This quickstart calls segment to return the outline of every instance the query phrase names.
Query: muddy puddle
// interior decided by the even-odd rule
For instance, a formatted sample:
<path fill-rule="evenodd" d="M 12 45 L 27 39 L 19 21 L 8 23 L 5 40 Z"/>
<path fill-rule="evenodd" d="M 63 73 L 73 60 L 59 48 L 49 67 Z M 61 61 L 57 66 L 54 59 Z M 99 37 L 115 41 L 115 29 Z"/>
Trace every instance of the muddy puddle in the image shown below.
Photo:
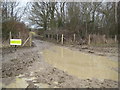
<path fill-rule="evenodd" d="M 61 70 L 63 70 L 70 74 L 78 77 L 79 78 L 84 79 L 88 78 L 92 79 L 93 78 L 97 78 L 101 80 L 106 79 L 116 80 L 117 82 L 118 78 L 118 72 L 112 69 L 112 68 L 116 68 L 118 67 L 118 63 L 115 61 L 111 60 L 107 57 L 103 56 L 99 56 L 91 54 L 89 54 L 73 50 L 71 50 L 65 47 L 53 46 L 55 47 L 53 47 L 49 49 L 44 50 L 42 54 L 44 58 L 47 62 L 60 69 Z"/>
<path fill-rule="evenodd" d="M 7 85 L 5 85 L 2 87 L 9 88 L 25 88 L 29 85 L 28 84 L 25 80 L 25 79 L 16 78 L 15 81 L 14 80 L 11 84 Z"/>
<path fill-rule="evenodd" d="M 36 82 L 36 77 L 25 77 L 25 76 L 20 74 L 20 75 L 15 77 L 10 83 L 6 85 L 7 84 L 2 83 L 2 88 L 27 88 L 29 85 L 28 81 L 29 82 Z M 39 88 L 48 88 L 48 85 L 47 84 L 39 83 L 37 83 L 33 84 Z"/>

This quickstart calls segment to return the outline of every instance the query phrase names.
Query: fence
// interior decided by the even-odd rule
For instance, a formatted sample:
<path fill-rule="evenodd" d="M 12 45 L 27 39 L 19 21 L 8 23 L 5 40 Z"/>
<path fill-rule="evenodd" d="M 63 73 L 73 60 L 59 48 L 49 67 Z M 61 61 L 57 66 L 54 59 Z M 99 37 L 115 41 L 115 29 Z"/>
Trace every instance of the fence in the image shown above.
<path fill-rule="evenodd" d="M 81 45 L 86 44 L 88 45 L 93 44 L 99 44 L 97 43 L 101 44 L 105 44 L 118 43 L 117 36 L 117 35 L 107 37 L 106 35 L 102 35 L 90 34 L 87 36 L 86 37 L 78 35 L 78 34 L 67 35 L 65 34 L 47 34 L 43 37 L 49 40 L 56 41 L 57 43 L 66 44 L 64 43 L 79 44 Z"/>
<path fill-rule="evenodd" d="M 22 48 L 24 46 L 32 46 L 32 33 L 30 31 L 29 35 L 24 36 L 20 33 L 22 32 L 18 32 L 18 34 L 14 35 L 13 36 L 12 32 L 9 32 L 9 39 L 5 41 L 2 41 L 2 45 L 3 49 L 5 47 L 11 47 L 10 43 L 10 39 L 21 39 L 22 41 L 22 46 L 21 44 Z M 14 48 L 14 45 L 13 46 Z"/>

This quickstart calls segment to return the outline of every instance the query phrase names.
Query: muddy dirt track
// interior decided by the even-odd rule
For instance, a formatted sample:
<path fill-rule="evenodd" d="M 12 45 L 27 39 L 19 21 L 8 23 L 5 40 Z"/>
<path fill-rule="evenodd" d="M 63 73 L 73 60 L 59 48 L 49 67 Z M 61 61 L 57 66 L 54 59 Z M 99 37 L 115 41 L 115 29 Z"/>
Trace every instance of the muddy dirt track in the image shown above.
<path fill-rule="evenodd" d="M 116 80 L 108 79 L 90 78 L 92 79 L 87 78 L 85 79 L 79 78 L 76 76 L 69 74 L 68 72 L 61 69 L 59 69 L 53 65 L 49 63 L 45 59 L 42 54 L 45 53 L 42 51 L 49 49 L 55 45 L 51 43 L 39 40 L 34 40 L 35 46 L 30 48 L 25 48 L 17 49 L 17 51 L 14 51 L 12 48 L 11 50 L 3 49 L 3 53 L 2 68 L 2 87 L 5 88 L 116 88 L 118 87 L 118 83 Z M 116 70 L 114 70 L 114 72 L 119 72 Z M 81 71 L 78 72 L 82 73 Z"/>

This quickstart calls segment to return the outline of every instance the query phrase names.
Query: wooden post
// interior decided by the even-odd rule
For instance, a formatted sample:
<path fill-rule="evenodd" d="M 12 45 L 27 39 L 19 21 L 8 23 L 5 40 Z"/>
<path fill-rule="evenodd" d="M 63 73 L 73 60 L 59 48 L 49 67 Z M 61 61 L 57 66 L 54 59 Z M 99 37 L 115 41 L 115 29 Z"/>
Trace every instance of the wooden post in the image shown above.
<path fill-rule="evenodd" d="M 103 35 L 103 38 L 105 44 L 106 42 L 105 35 Z"/>
<path fill-rule="evenodd" d="M 75 41 L 75 35 L 74 33 L 74 37 L 73 41 Z"/>
<path fill-rule="evenodd" d="M 90 37 L 91 37 L 89 33 L 88 41 L 88 45 L 90 45 L 91 41 L 90 42 Z"/>
<path fill-rule="evenodd" d="M 9 37 L 9 47 L 10 45 L 10 40 L 12 36 L 11 37 L 11 32 L 10 30 Z"/>
<path fill-rule="evenodd" d="M 117 35 L 115 35 L 115 44 L 117 41 Z"/>
<path fill-rule="evenodd" d="M 63 33 L 61 39 L 61 44 L 63 44 Z"/>
<path fill-rule="evenodd" d="M 10 33 L 9 37 L 11 40 L 11 30 Z"/>
<path fill-rule="evenodd" d="M 57 43 L 58 41 L 58 33 L 57 35 Z"/>
<path fill-rule="evenodd" d="M 21 33 L 19 31 L 19 40 L 21 37 Z"/>
<path fill-rule="evenodd" d="M 30 40 L 29 38 L 30 42 L 30 48 L 32 45 L 32 34 L 30 32 L 29 34 Z"/>
<path fill-rule="evenodd" d="M 30 38 L 31 37 L 28 37 L 25 42 L 24 42 L 22 46 L 24 46 Z"/>

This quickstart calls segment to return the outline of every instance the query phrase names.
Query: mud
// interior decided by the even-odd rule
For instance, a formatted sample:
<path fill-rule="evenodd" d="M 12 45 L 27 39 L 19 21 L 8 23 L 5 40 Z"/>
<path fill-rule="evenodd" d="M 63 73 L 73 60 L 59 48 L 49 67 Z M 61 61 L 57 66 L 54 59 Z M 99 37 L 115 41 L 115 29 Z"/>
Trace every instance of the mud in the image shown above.
<path fill-rule="evenodd" d="M 115 59 L 117 62 L 118 58 L 118 51 L 119 53 L 118 49 L 119 51 L 118 46 L 112 47 L 102 46 L 104 47 L 100 46 L 96 46 L 92 47 L 94 46 L 82 45 L 84 46 L 80 45 L 71 45 L 73 46 L 66 46 L 71 48 L 69 49 L 76 49 L 83 52 L 94 54 L 100 56 L 106 56 L 112 58 L 114 57 L 114 61 Z"/>
<path fill-rule="evenodd" d="M 23 50 L 24 49 L 20 49 L 12 53 L 8 53 L 3 55 L 2 68 L 2 87 L 7 88 L 9 87 L 14 88 L 22 88 L 20 87 L 27 88 L 49 88 L 47 87 L 54 88 L 101 88 L 116 88 L 118 87 L 118 83 L 116 80 L 106 79 L 100 80 L 102 79 L 97 78 L 93 78 L 89 79 L 90 78 L 85 79 L 79 78 L 76 76 L 72 75 L 66 71 L 58 69 L 59 68 L 54 67 L 54 65 L 48 63 L 42 55 L 43 54 L 45 49 L 49 49 L 54 46 L 55 46 L 54 44 L 38 40 L 34 40 L 34 43 L 36 43 L 36 47 L 31 48 L 27 49 L 27 48 Z M 83 73 L 80 71 L 79 71 L 79 72 Z M 21 83 L 21 85 L 18 84 Z"/>

